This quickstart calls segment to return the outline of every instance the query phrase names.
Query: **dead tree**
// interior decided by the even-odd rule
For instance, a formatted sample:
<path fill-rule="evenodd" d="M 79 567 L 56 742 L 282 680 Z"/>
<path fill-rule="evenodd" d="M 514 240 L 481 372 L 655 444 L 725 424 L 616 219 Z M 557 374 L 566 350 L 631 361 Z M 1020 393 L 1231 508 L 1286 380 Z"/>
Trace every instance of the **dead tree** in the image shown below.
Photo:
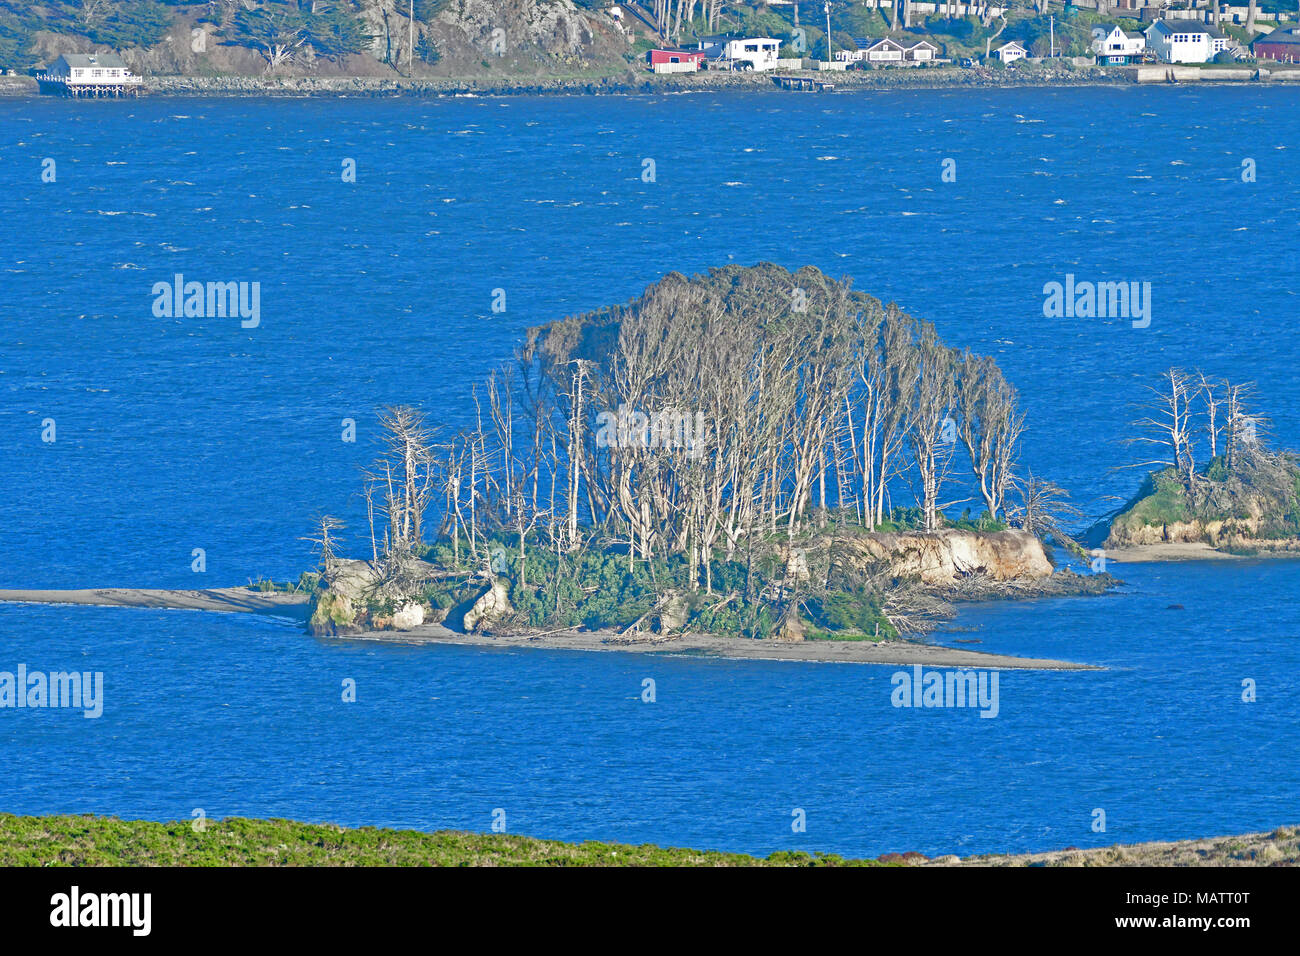
<path fill-rule="evenodd" d="M 1134 421 L 1131 425 L 1144 433 L 1128 439 L 1128 443 L 1149 445 L 1157 449 L 1160 456 L 1133 466 L 1138 467 L 1161 465 L 1174 468 L 1189 489 L 1195 481 L 1195 458 L 1191 434 L 1193 413 L 1192 402 L 1198 390 L 1191 376 L 1180 369 L 1170 368 L 1163 375 L 1164 388 L 1147 387 L 1154 397 L 1151 403 L 1151 414 Z"/>
<path fill-rule="evenodd" d="M 1018 441 L 1024 426 L 1024 416 L 1018 411 L 1016 390 L 1006 381 L 993 359 L 971 355 L 967 350 L 957 362 L 955 411 L 957 418 L 957 433 L 968 455 L 971 470 L 977 482 L 990 519 L 996 520 L 1004 505 L 1005 496 L 1013 481 L 1012 473 Z"/>
<path fill-rule="evenodd" d="M 331 572 L 336 561 L 335 546 L 337 542 L 333 533 L 346 527 L 341 521 L 331 515 L 322 515 L 317 520 L 317 532 L 315 536 L 311 536 L 301 539 L 315 544 L 319 560 L 319 565 L 323 573 L 328 576 Z"/>
<path fill-rule="evenodd" d="M 914 463 L 918 471 L 921 490 L 918 503 L 922 509 L 925 530 L 932 531 L 939 527 L 938 499 L 946 464 L 950 458 L 955 437 L 947 413 L 955 395 L 953 352 L 940 342 L 931 325 L 923 323 L 917 343 L 918 371 L 914 401 L 910 412 L 911 426 L 908 433 Z"/>

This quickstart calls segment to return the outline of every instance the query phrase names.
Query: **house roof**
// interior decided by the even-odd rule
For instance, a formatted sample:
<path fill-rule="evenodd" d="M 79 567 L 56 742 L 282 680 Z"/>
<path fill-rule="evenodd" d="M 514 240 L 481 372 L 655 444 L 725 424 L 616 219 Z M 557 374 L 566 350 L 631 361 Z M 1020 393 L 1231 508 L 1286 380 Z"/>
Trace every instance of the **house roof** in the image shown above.
<path fill-rule="evenodd" d="M 1300 33 L 1293 30 L 1276 30 L 1272 32 L 1257 37 L 1252 41 L 1251 46 L 1258 44 L 1271 44 L 1300 45 Z"/>
<path fill-rule="evenodd" d="M 937 45 L 925 39 L 922 39 L 906 49 L 912 50 L 922 46 L 927 46 L 935 50 L 939 49 Z"/>
<path fill-rule="evenodd" d="M 1109 25 L 1109 30 L 1103 34 L 1108 37 L 1118 33 L 1129 39 L 1140 39 L 1144 38 L 1144 34 L 1140 32 L 1128 31 L 1123 29 L 1118 23 Z M 1098 31 L 1094 31 L 1094 36 L 1096 36 Z M 1105 26 L 1100 29 L 1105 29 Z"/>
<path fill-rule="evenodd" d="M 1150 29 L 1158 30 L 1166 34 L 1205 34 L 1213 38 L 1223 39 L 1223 34 L 1212 27 L 1197 21 L 1189 21 L 1180 20 L 1174 21 L 1156 20 Z"/>
<path fill-rule="evenodd" d="M 1017 49 L 1026 52 L 1028 51 L 1022 45 L 1015 41 L 1011 41 L 998 48 L 996 52 L 1000 52 L 1004 50 L 1008 50 Z"/>
<path fill-rule="evenodd" d="M 900 50 L 906 49 L 902 44 L 890 37 L 884 37 L 877 40 L 868 40 L 868 46 L 863 49 L 872 50 L 884 45 L 889 45 Z"/>
<path fill-rule="evenodd" d="M 70 68 L 92 68 L 127 69 L 126 65 L 120 56 L 115 53 L 81 54 L 62 54 L 58 59 L 62 59 Z"/>

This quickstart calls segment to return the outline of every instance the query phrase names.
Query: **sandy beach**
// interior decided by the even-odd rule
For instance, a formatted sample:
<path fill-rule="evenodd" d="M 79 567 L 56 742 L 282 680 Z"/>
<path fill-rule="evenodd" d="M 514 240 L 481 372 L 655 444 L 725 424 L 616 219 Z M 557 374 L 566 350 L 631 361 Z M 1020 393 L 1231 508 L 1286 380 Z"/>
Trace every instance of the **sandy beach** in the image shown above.
<path fill-rule="evenodd" d="M 1147 545 L 1139 545 L 1105 550 L 1106 560 L 1124 563 L 1142 563 L 1196 561 L 1230 561 L 1266 558 L 1291 559 L 1300 558 L 1300 551 L 1285 547 L 1269 547 L 1262 541 L 1258 553 L 1247 555 L 1221 550 L 1203 542 L 1170 542 Z"/>
<path fill-rule="evenodd" d="M 305 617 L 307 612 L 308 596 L 300 593 L 254 591 L 242 586 L 210 589 L 186 590 L 112 588 L 62 590 L 0 589 L 0 602 L 83 605 L 257 613 L 273 613 Z"/>
<path fill-rule="evenodd" d="M 631 641 L 609 631 L 575 631 L 510 635 L 464 634 L 439 625 L 426 625 L 407 631 L 368 631 L 324 640 L 364 640 L 409 644 L 452 644 L 481 647 L 662 654 L 727 659 L 875 664 L 961 668 L 1062 670 L 1100 670 L 1093 665 L 1059 660 L 1026 658 L 908 642 L 830 641 L 779 642 L 710 635 L 685 635 L 668 638 L 648 637 Z M 308 604 L 306 594 L 254 591 L 240 587 L 196 590 L 106 588 L 73 590 L 0 590 L 0 602 L 62 604 L 276 614 L 305 618 Z"/>
<path fill-rule="evenodd" d="M 463 634 L 438 625 L 427 625 L 407 631 L 366 632 L 341 638 L 414 644 L 439 643 L 486 647 L 634 653 L 730 659 L 876 664 L 960 668 L 1066 670 L 1101 670 L 1093 665 L 1058 660 L 1026 658 L 908 642 L 824 641 L 781 642 L 701 634 L 692 634 L 662 638 L 648 636 L 637 640 L 620 639 L 615 632 L 604 631 L 509 635 Z"/>
<path fill-rule="evenodd" d="M 1207 560 L 1238 560 L 1241 556 L 1218 550 L 1204 542 L 1171 542 L 1151 545 L 1138 545 L 1114 549 L 1106 549 L 1105 554 L 1106 560 L 1126 563 L 1169 562 Z"/>

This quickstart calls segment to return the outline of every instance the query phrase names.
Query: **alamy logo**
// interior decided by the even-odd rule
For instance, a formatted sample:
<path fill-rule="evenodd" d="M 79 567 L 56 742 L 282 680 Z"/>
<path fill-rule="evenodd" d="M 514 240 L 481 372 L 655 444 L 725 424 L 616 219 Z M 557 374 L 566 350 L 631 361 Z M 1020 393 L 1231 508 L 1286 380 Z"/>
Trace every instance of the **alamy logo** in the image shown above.
<path fill-rule="evenodd" d="M 957 423 L 950 417 L 945 417 L 941 423 L 939 442 L 944 445 L 951 445 L 956 443 L 957 439 Z"/>
<path fill-rule="evenodd" d="M 182 274 L 176 274 L 172 282 L 156 282 L 151 289 L 154 297 L 153 316 L 160 318 L 215 318 L 240 317 L 242 328 L 256 328 L 260 323 L 260 282 L 186 282 Z"/>
<path fill-rule="evenodd" d="M 1065 275 L 1065 282 L 1050 281 L 1043 286 L 1044 301 L 1043 316 L 1049 318 L 1113 318 L 1132 319 L 1132 328 L 1148 328 L 1151 321 L 1151 282 L 1077 281 L 1073 273 Z"/>
<path fill-rule="evenodd" d="M 596 416 L 596 443 L 598 447 L 650 449 L 684 449 L 690 457 L 697 458 L 703 454 L 705 442 L 705 424 L 703 412 L 697 412 L 692 416 L 675 408 L 664 409 L 648 415 L 620 404 L 618 413 L 603 411 Z"/>
<path fill-rule="evenodd" d="M 87 720 L 102 717 L 104 701 L 102 672 L 54 672 L 28 671 L 26 664 L 19 664 L 16 672 L 0 671 L 0 709 L 55 708 L 82 709 Z"/>
<path fill-rule="evenodd" d="M 149 936 L 151 930 L 151 893 L 82 893 L 77 885 L 73 885 L 68 893 L 56 893 L 51 898 L 50 925 L 57 928 L 102 927 L 129 927 L 137 937 Z"/>
<path fill-rule="evenodd" d="M 895 708 L 950 708 L 979 707 L 981 718 L 996 718 L 999 712 L 999 671 L 993 670 L 923 671 L 922 665 L 914 665 L 912 671 L 898 671 L 891 678 L 892 685 L 891 702 Z"/>

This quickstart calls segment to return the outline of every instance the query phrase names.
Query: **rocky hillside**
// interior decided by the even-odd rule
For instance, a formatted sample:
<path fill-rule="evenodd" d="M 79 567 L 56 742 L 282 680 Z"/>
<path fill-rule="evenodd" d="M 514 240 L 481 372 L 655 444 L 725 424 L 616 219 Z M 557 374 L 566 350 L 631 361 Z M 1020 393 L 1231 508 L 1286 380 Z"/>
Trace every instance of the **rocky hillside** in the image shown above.
<path fill-rule="evenodd" d="M 625 73 L 632 62 L 635 28 L 626 28 L 607 14 L 605 5 L 578 6 L 571 0 L 414 0 L 414 23 L 410 0 L 147 0 L 0 0 L 0 68 L 24 73 L 64 53 L 118 50 L 133 67 L 146 75 L 234 76 L 319 76 L 514 77 Z"/>

